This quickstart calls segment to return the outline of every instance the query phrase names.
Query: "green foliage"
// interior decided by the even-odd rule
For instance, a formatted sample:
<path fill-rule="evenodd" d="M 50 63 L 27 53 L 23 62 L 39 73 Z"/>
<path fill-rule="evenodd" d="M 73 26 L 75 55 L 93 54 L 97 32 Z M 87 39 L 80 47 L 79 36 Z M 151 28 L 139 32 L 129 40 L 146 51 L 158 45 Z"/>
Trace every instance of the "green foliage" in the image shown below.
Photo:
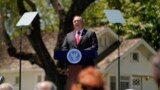
<path fill-rule="evenodd" d="M 19 30 L 20 32 L 19 28 L 16 27 L 16 23 L 17 23 L 21 16 L 19 15 L 17 7 L 17 3 L 16 0 L 2 0 L 2 2 L 0 2 L 1 8 L 2 6 L 1 10 L 4 14 L 5 18 L 5 27 L 7 31 L 7 32 L 12 38 L 15 37 L 19 36 Z M 59 22 L 58 19 L 57 15 L 56 15 L 54 10 L 49 1 L 41 0 L 34 0 L 34 2 L 41 18 L 41 29 L 47 31 L 57 31 L 58 29 Z M 25 7 L 26 7 L 28 11 L 32 11 L 31 7 L 26 3 L 25 2 Z M 23 32 L 25 33 L 28 31 L 26 30 Z"/>
<path fill-rule="evenodd" d="M 68 11 L 70 7 L 72 0 L 61 0 L 61 2 L 64 7 L 65 11 Z"/>
<path fill-rule="evenodd" d="M 105 24 L 110 26 L 115 32 L 116 30 L 115 25 L 108 23 L 107 19 L 104 14 L 104 10 L 107 9 L 117 9 L 121 10 L 122 13 L 126 21 L 126 22 L 123 26 L 120 31 L 120 35 L 127 39 L 136 38 L 143 38 L 156 50 L 160 48 L 160 8 L 160 1 L 158 0 L 118 0 L 97 0 L 97 1 L 93 3 L 87 8 L 83 14 L 83 16 L 86 21 L 86 26 L 100 26 Z"/>
<path fill-rule="evenodd" d="M 89 6 L 85 11 L 82 16 L 83 16 L 85 21 L 85 25 L 89 27 L 101 26 L 105 24 L 106 24 L 106 18 L 104 12 L 104 11 L 107 7 L 107 1 L 105 0 L 100 0 L 96 1 Z"/>
<path fill-rule="evenodd" d="M 59 27 L 57 26 L 59 26 L 59 22 L 58 17 L 55 13 L 55 12 L 50 2 L 49 1 L 41 0 L 35 0 L 35 3 L 38 11 L 41 18 L 41 29 L 47 31 L 57 31 Z"/>
<path fill-rule="evenodd" d="M 16 5 L 16 1 L 15 0 L 9 1 L 11 0 L 4 0 L 6 1 L 2 0 L 2 2 L 0 2 L 0 3 L 2 6 L 2 8 L 1 9 L 4 16 L 4 18 L 5 22 L 4 20 L 5 27 L 7 31 L 7 33 L 11 35 L 15 30 L 16 29 L 12 27 L 15 27 L 18 17 L 19 19 Z"/>
<path fill-rule="evenodd" d="M 144 38 L 150 45 L 156 49 L 156 50 L 160 48 L 160 29 L 159 31 L 160 23 L 160 1 L 158 0 L 149 0 L 151 1 L 145 0 L 97 0 L 89 6 L 85 11 L 82 16 L 84 17 L 85 21 L 85 25 L 88 27 L 93 27 L 105 25 L 109 25 L 113 30 L 116 30 L 115 25 L 108 23 L 107 19 L 104 13 L 105 8 L 106 9 L 117 9 L 121 10 L 126 22 L 121 29 L 120 34 L 125 38 Z M 58 17 L 50 3 L 49 0 L 43 1 L 45 0 L 34 0 L 36 6 L 41 18 L 41 29 L 47 31 L 57 31 L 59 27 L 59 22 Z M 19 32 L 15 26 L 20 17 L 17 11 L 16 0 L 3 0 L 0 2 L 1 8 L 2 6 L 1 11 L 3 11 L 5 15 L 5 25 L 8 31 L 11 35 L 14 31 L 13 37 L 14 36 L 20 35 L 17 33 Z M 61 0 L 61 5 L 62 3 L 66 11 L 68 11 L 70 7 L 72 1 L 70 0 Z M 30 10 L 32 10 L 30 8 L 26 8 Z M 30 6 L 24 5 L 28 7 Z"/>
<path fill-rule="evenodd" d="M 143 38 L 156 50 L 160 48 L 160 41 L 159 43 L 160 37 L 160 33 L 159 29 L 160 25 L 160 2 L 158 1 L 142 2 L 134 2 L 134 3 L 128 0 L 126 0 L 120 9 L 123 13 L 124 17 L 126 21 L 126 23 L 122 29 L 123 34 L 122 32 L 121 36 L 122 35 L 126 38 Z"/>

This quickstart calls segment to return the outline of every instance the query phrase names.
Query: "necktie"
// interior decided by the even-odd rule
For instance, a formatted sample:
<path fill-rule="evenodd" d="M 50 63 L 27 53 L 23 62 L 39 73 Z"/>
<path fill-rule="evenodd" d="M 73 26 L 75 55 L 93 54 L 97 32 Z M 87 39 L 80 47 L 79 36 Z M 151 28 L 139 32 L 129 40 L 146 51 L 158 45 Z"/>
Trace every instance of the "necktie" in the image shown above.
<path fill-rule="evenodd" d="M 78 45 L 80 41 L 80 31 L 77 32 L 76 41 L 77 46 Z"/>

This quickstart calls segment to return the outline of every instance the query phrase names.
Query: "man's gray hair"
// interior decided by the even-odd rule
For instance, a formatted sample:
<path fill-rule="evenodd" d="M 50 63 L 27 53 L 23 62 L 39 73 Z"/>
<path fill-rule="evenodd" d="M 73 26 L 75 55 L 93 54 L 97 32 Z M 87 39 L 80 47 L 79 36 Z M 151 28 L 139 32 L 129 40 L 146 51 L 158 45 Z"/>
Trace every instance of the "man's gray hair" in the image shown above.
<path fill-rule="evenodd" d="M 50 90 L 57 90 L 57 88 L 55 84 L 50 81 L 44 81 L 40 82 L 36 85 L 35 90 L 42 90 L 43 87 L 44 89 L 44 87 L 49 89 Z"/>
<path fill-rule="evenodd" d="M 0 90 L 14 90 L 12 85 L 9 83 L 4 83 L 0 84 Z"/>

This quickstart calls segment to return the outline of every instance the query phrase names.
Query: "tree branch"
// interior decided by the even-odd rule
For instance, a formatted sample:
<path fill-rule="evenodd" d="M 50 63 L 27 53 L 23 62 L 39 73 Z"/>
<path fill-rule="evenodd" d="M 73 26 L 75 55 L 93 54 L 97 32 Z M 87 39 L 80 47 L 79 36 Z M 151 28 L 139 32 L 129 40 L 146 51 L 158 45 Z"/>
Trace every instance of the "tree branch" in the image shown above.
<path fill-rule="evenodd" d="M 21 60 L 28 61 L 32 64 L 36 64 L 43 68 L 43 66 L 41 62 L 40 61 L 40 60 L 36 54 L 30 53 L 21 52 L 20 54 L 20 52 L 16 52 L 16 51 L 15 47 L 8 47 L 8 49 L 7 50 L 10 56 L 20 59 L 21 57 Z"/>
<path fill-rule="evenodd" d="M 50 0 L 51 3 L 53 7 L 61 20 L 62 17 L 63 21 L 65 16 L 65 11 L 62 5 L 59 0 Z"/>
<path fill-rule="evenodd" d="M 64 25 L 65 15 L 66 13 L 63 6 L 62 5 L 59 0 L 50 0 L 51 3 L 53 7 L 58 15 L 60 23 L 59 21 L 59 32 L 57 41 L 55 49 L 59 49 L 61 46 L 61 44 L 63 40 L 64 39 L 60 37 L 62 37 L 66 36 L 65 35 L 64 31 L 66 31 L 62 29 L 64 29 Z"/>
<path fill-rule="evenodd" d="M 17 4 L 18 10 L 20 14 L 21 15 L 22 15 L 26 12 L 28 11 L 25 9 L 24 3 L 23 5 L 23 0 L 17 0 Z"/>
<path fill-rule="evenodd" d="M 4 27 L 4 21 L 3 23 L 4 19 L 2 13 L 0 13 L 0 21 L 1 19 L 0 26 L 0 30 L 2 30 L 2 35 L 4 39 L 4 41 L 5 43 L 8 48 L 7 50 L 10 56 L 12 56 L 16 58 L 20 58 L 21 55 L 21 59 L 24 60 L 28 60 L 33 64 L 39 64 L 37 65 L 42 66 L 40 62 L 37 61 L 39 61 L 38 58 L 36 58 L 36 55 L 31 53 L 27 53 L 21 52 L 23 53 L 17 53 L 16 49 L 12 44 L 11 40 Z M 37 59 L 38 60 L 33 60 L 36 59 Z"/>
<path fill-rule="evenodd" d="M 34 3 L 30 0 L 25 0 L 27 4 L 31 7 L 33 11 L 36 11 L 36 7 L 35 3 Z"/>
<path fill-rule="evenodd" d="M 73 1 L 69 10 L 67 13 L 66 17 L 69 16 L 73 19 L 73 16 L 77 15 L 81 15 L 84 11 L 91 3 L 95 1 L 96 0 L 73 0 Z M 66 20 L 67 20 L 67 19 L 66 18 Z"/>
<path fill-rule="evenodd" d="M 109 7 L 114 7 L 116 9 L 121 9 L 123 2 L 122 4 L 120 0 L 108 0 L 108 3 Z"/>
<path fill-rule="evenodd" d="M 43 69 L 45 70 L 46 76 L 47 76 L 49 80 L 54 81 L 56 83 L 58 83 L 58 73 L 56 65 L 49 53 L 42 39 L 40 25 L 40 18 L 38 14 L 33 21 L 32 23 L 32 27 L 30 28 L 30 32 L 27 36 L 29 40 L 29 41 L 31 44 L 36 53 L 39 58 L 41 63 L 42 63 Z M 30 0 L 26 0 L 29 5 L 30 7 L 31 5 L 32 10 L 36 10 L 35 4 Z M 21 8 L 20 7 L 18 8 L 20 11 L 25 11 L 25 7 L 24 10 L 20 10 Z M 19 3 L 17 4 L 21 4 L 23 6 L 24 6 L 24 3 Z M 18 2 L 22 1 L 20 0 L 18 0 Z M 21 6 L 19 5 L 17 5 L 19 6 Z"/>
<path fill-rule="evenodd" d="M 1 34 L 0 39 L 0 49 L 3 41 L 2 39 L 3 39 L 2 35 L 3 25 L 2 26 L 3 20 L 3 13 L 0 9 L 0 36 Z"/>

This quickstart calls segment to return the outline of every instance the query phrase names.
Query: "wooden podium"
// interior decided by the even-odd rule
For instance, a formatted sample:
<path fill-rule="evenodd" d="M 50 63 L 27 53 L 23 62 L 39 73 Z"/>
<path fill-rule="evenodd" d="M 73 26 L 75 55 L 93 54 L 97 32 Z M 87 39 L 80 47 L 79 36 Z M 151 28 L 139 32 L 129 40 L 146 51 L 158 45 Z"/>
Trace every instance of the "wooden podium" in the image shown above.
<path fill-rule="evenodd" d="M 89 63 L 89 60 L 94 60 L 97 56 L 97 52 L 94 50 L 80 50 L 80 51 L 77 49 L 72 49 L 68 51 L 58 50 L 54 51 L 54 59 L 63 61 L 64 62 L 68 65 L 69 73 L 68 71 L 67 86 L 67 90 L 70 90 L 72 84 L 77 82 L 77 77 L 79 73 L 82 69 L 83 65 L 84 67 L 86 63 Z"/>

